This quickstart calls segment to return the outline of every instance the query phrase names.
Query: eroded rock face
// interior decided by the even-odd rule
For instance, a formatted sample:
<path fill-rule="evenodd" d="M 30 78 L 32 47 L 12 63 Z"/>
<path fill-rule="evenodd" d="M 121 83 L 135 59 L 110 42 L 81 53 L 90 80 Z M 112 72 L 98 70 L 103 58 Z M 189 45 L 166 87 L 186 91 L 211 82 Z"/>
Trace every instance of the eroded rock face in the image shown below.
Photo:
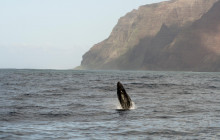
<path fill-rule="evenodd" d="M 141 6 L 138 10 L 134 10 L 123 17 L 119 19 L 110 36 L 105 40 L 93 46 L 83 57 L 81 65 L 83 68 L 90 69 L 119 69 L 142 70 L 179 70 L 202 71 L 219 71 L 220 69 L 219 61 L 220 49 L 220 30 L 219 18 L 220 8 L 218 0 L 171 0 L 173 1 L 163 2 L 156 4 Z"/>

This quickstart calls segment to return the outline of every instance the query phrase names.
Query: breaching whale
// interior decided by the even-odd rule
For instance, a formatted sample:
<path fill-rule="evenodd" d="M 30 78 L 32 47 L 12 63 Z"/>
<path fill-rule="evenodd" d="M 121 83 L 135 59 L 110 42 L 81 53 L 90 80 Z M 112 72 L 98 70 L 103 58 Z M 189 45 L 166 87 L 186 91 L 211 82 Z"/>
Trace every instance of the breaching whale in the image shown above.
<path fill-rule="evenodd" d="M 126 92 L 123 86 L 119 81 L 117 84 L 117 93 L 118 99 L 123 110 L 124 109 L 130 109 L 132 106 L 132 102 L 129 96 Z"/>

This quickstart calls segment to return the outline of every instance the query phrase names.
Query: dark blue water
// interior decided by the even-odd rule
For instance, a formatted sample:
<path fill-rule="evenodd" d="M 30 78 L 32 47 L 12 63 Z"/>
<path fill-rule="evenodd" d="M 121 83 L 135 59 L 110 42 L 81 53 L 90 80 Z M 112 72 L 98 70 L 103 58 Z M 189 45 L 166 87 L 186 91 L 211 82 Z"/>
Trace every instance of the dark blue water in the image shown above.
<path fill-rule="evenodd" d="M 148 139 L 152 140 L 157 139 L 167 140 L 172 139 L 220 139 L 220 73 L 205 73 L 183 72 L 148 72 L 140 71 L 136 72 L 122 71 L 78 71 L 68 70 L 64 71 L 50 70 L 0 70 L 0 139 L 59 139 Z M 135 109 L 127 111 L 118 111 L 118 103 L 116 91 L 116 85 L 118 81 L 121 81 L 131 98 L 135 103 Z"/>

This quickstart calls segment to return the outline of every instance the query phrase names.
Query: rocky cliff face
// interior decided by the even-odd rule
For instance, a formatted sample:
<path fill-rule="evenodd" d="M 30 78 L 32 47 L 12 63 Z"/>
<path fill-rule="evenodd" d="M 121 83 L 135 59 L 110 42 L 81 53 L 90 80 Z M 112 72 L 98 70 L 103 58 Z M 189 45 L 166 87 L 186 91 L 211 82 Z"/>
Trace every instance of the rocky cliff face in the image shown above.
<path fill-rule="evenodd" d="M 110 36 L 105 40 L 93 46 L 83 57 L 81 68 L 90 69 L 113 69 L 146 70 L 178 70 L 201 71 L 220 71 L 220 17 L 218 13 L 220 13 L 220 5 L 218 0 L 171 0 L 173 1 L 164 2 L 156 4 L 141 6 L 138 10 L 134 10 L 123 17 L 119 19 Z"/>

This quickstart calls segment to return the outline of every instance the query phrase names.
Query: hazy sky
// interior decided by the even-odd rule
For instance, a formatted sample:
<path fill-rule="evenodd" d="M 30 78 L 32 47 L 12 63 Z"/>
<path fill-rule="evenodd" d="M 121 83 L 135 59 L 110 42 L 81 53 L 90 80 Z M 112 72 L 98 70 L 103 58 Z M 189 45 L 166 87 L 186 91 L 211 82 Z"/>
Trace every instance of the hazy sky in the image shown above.
<path fill-rule="evenodd" d="M 80 65 L 82 59 L 82 55 L 87 51 L 95 44 L 107 38 L 110 34 L 114 26 L 116 25 L 119 18 L 134 9 L 136 9 L 141 5 L 159 2 L 165 0 L 0 0 L 0 68 L 26 68 L 49 69 L 70 69 Z"/>

